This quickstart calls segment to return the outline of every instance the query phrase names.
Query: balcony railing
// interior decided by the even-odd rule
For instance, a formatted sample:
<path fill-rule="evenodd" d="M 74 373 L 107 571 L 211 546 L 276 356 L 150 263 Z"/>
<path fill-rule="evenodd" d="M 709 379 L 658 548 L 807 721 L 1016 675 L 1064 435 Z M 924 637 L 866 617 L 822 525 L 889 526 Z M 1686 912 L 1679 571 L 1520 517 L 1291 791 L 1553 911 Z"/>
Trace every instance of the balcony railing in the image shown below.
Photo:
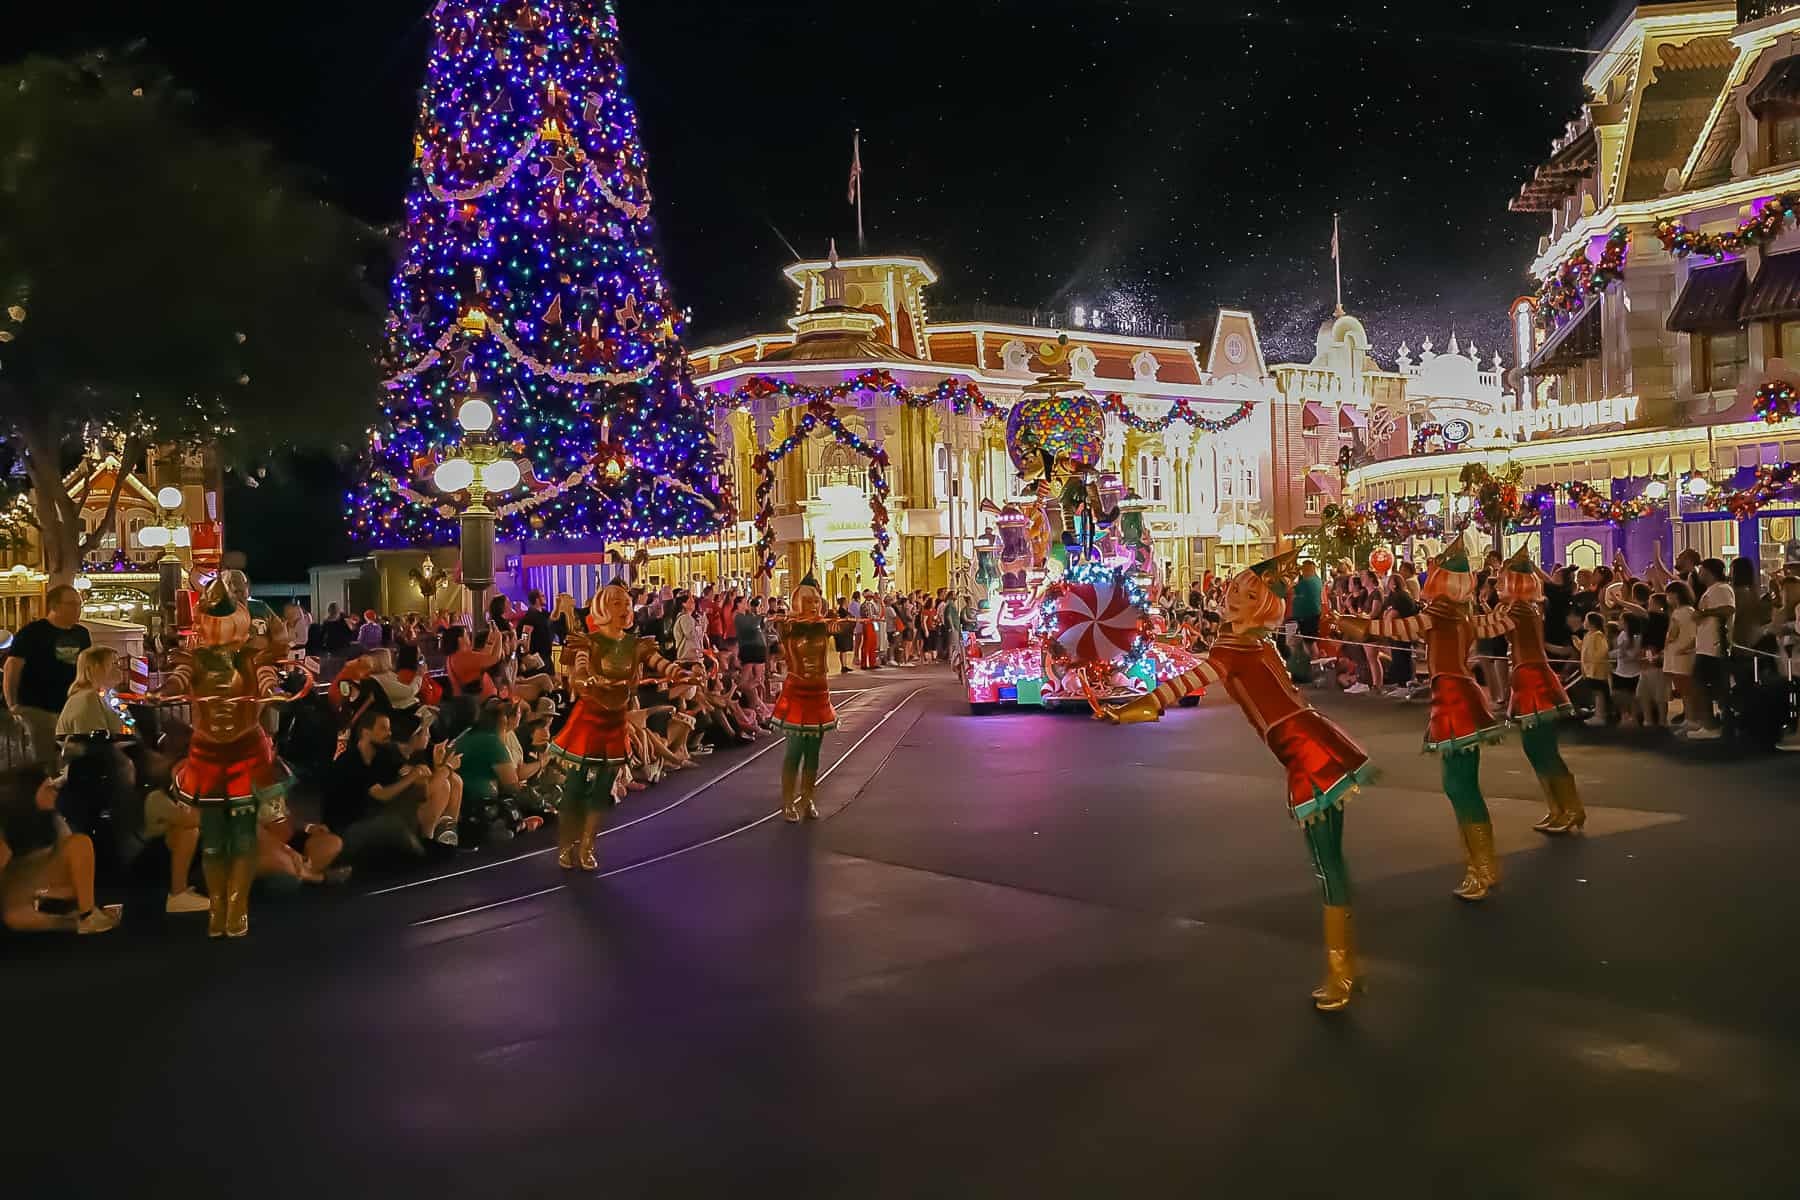
<path fill-rule="evenodd" d="M 1738 23 L 1743 24 L 1791 9 L 1800 8 L 1800 0 L 1737 0 Z"/>
<path fill-rule="evenodd" d="M 1186 324 L 1162 316 L 1135 318 L 1106 312 L 1080 311 L 1078 320 L 1076 310 L 1040 309 L 979 301 L 962 305 L 932 305 L 929 312 L 931 324 L 948 324 L 965 322 L 1007 324 L 1074 332 L 1085 330 L 1131 336 L 1163 338 L 1173 340 L 1189 340 Z"/>

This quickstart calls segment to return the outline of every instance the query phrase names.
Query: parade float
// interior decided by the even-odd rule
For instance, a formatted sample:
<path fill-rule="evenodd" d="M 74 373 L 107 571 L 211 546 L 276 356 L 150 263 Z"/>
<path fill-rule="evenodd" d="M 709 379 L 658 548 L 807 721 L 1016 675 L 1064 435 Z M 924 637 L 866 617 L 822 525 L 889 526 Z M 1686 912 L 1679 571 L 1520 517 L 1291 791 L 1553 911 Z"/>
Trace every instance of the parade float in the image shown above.
<path fill-rule="evenodd" d="M 1154 607 L 1161 585 L 1143 530 L 1141 500 L 1120 493 L 1116 479 L 1099 471 L 1105 415 L 1099 402 L 1067 374 L 1067 341 L 1039 348 L 1047 372 L 1028 388 L 1007 416 L 1007 449 L 1026 491 L 1003 506 L 984 506 L 995 522 L 997 589 L 980 631 L 966 641 L 965 685 L 972 712 L 984 713 L 1003 705 L 1090 708 L 1128 703 L 1192 668 L 1196 662 Z"/>

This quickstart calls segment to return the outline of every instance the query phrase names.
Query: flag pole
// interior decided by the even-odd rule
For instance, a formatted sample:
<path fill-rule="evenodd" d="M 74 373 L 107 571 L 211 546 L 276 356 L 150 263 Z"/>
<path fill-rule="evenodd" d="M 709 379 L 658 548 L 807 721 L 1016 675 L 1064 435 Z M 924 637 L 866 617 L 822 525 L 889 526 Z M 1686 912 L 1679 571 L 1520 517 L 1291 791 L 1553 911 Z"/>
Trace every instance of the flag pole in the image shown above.
<path fill-rule="evenodd" d="M 1339 215 L 1334 212 L 1334 224 L 1332 242 L 1332 250 L 1336 279 L 1336 316 L 1344 315 L 1342 288 L 1341 249 L 1339 223 Z"/>
<path fill-rule="evenodd" d="M 863 175 L 860 157 L 860 128 L 853 133 L 853 168 L 857 214 L 858 255 L 866 255 L 866 240 L 864 231 L 863 184 Z"/>

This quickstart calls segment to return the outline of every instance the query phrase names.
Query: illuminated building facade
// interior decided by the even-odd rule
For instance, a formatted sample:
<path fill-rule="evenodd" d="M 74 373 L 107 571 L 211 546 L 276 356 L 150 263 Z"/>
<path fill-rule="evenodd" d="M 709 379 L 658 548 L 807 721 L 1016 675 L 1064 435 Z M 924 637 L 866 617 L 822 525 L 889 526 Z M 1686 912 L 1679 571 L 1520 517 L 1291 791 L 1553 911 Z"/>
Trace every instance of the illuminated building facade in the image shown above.
<path fill-rule="evenodd" d="M 790 392 L 834 388 L 878 368 L 915 396 L 943 385 L 973 385 L 992 403 L 1007 409 L 1038 375 L 1037 350 L 1066 332 L 1072 345 L 1069 372 L 1095 396 L 1117 397 L 1132 419 L 1108 414 L 1102 467 L 1145 503 L 1144 522 L 1158 562 L 1182 581 L 1222 562 L 1251 561 L 1273 545 L 1285 461 L 1273 454 L 1282 398 L 1249 312 L 1221 309 L 1204 331 L 1161 323 L 1151 332 L 1117 332 L 1049 324 L 1041 315 L 984 305 L 963 314 L 932 310 L 927 298 L 938 272 L 919 258 L 896 256 L 798 262 L 785 271 L 796 292 L 796 313 L 786 330 L 757 333 L 691 351 L 699 384 L 722 398 L 718 432 L 741 509 L 750 514 L 757 482 L 755 458 L 790 436 L 807 409 L 805 394 L 745 395 L 755 381 L 777 381 Z M 908 589 L 971 584 L 978 550 L 995 532 L 982 502 L 998 507 L 1023 490 L 1006 452 L 1001 422 L 973 411 L 958 415 L 946 404 L 911 405 L 882 390 L 864 389 L 837 398 L 836 415 L 857 437 L 885 451 L 890 463 L 890 585 Z M 789 588 L 808 570 L 816 571 L 831 597 L 877 585 L 871 553 L 867 460 L 830 437 L 814 435 L 777 464 L 773 497 L 774 587 Z M 747 579 L 754 569 L 755 531 L 747 520 L 724 537 L 724 547 L 651 547 L 652 562 L 685 553 L 689 577 Z M 1229 426 L 1217 431 L 1180 420 L 1155 429 L 1178 402 L 1202 421 Z"/>
<path fill-rule="evenodd" d="M 1795 523 L 1800 507 L 1779 502 L 1744 520 L 1696 504 L 1710 484 L 1745 487 L 1758 467 L 1800 460 L 1800 422 L 1770 424 L 1752 418 L 1758 388 L 1800 375 L 1800 235 L 1780 198 L 1800 191 L 1800 6 L 1772 3 L 1641 4 L 1614 29 L 1582 79 L 1590 98 L 1510 205 L 1513 211 L 1541 214 L 1549 225 L 1529 270 L 1551 284 L 1512 308 L 1514 370 L 1496 420 L 1465 445 L 1365 465 L 1349 477 L 1352 500 L 1455 495 L 1460 469 L 1470 462 L 1519 465 L 1527 488 L 1586 482 L 1614 500 L 1655 502 L 1655 511 L 1615 526 L 1559 502 L 1539 524 L 1510 536 L 1550 561 L 1592 565 L 1622 551 L 1641 569 L 1660 545 L 1669 560 L 1682 548 L 1775 561 L 1800 550 Z"/>

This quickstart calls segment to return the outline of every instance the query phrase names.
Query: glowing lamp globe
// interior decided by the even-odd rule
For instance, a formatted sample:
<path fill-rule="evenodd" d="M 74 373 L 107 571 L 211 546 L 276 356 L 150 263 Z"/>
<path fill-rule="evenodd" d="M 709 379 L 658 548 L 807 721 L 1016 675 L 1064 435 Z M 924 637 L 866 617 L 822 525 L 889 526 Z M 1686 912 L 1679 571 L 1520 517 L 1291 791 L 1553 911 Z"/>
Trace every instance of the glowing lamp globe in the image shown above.
<path fill-rule="evenodd" d="M 435 470 L 433 479 L 438 488 L 446 492 L 459 492 L 470 486 L 475 479 L 475 468 L 467 459 L 453 458 L 443 461 Z"/>
<path fill-rule="evenodd" d="M 139 544 L 147 548 L 161 548 L 169 544 L 170 532 L 167 528 L 157 525 L 150 525 L 139 531 L 138 536 Z"/>
<path fill-rule="evenodd" d="M 183 500 L 183 495 L 180 489 L 173 486 L 165 486 L 159 490 L 156 497 L 159 505 L 164 509 L 173 510 L 181 507 Z"/>
<path fill-rule="evenodd" d="M 1439 497 L 1433 496 L 1426 501 L 1424 505 L 1424 511 L 1428 516 L 1435 517 L 1440 515 L 1443 510 L 1443 500 Z"/>
<path fill-rule="evenodd" d="M 462 403 L 457 415 L 458 422 L 466 432 L 478 434 L 488 432 L 492 427 L 495 417 L 493 408 L 481 397 L 474 397 Z"/>
<path fill-rule="evenodd" d="M 178 547 L 191 547 L 191 532 L 188 526 L 183 525 L 175 528 L 172 532 L 172 543 Z"/>
<path fill-rule="evenodd" d="M 73 585 L 78 591 L 85 592 L 89 591 L 92 586 L 92 580 L 85 576 L 77 576 L 74 581 Z"/>
<path fill-rule="evenodd" d="M 1654 501 L 1666 498 L 1668 494 L 1668 485 L 1660 480 L 1653 480 L 1646 485 L 1643 491 L 1643 495 L 1646 499 Z"/>
<path fill-rule="evenodd" d="M 505 492 L 517 486 L 522 475 L 516 462 L 510 459 L 501 459 L 483 467 L 481 473 L 483 482 L 490 491 Z"/>
<path fill-rule="evenodd" d="M 1710 491 L 1710 485 L 1704 477 L 1696 475 L 1688 481 L 1686 489 L 1690 496 L 1701 498 L 1705 497 Z"/>

